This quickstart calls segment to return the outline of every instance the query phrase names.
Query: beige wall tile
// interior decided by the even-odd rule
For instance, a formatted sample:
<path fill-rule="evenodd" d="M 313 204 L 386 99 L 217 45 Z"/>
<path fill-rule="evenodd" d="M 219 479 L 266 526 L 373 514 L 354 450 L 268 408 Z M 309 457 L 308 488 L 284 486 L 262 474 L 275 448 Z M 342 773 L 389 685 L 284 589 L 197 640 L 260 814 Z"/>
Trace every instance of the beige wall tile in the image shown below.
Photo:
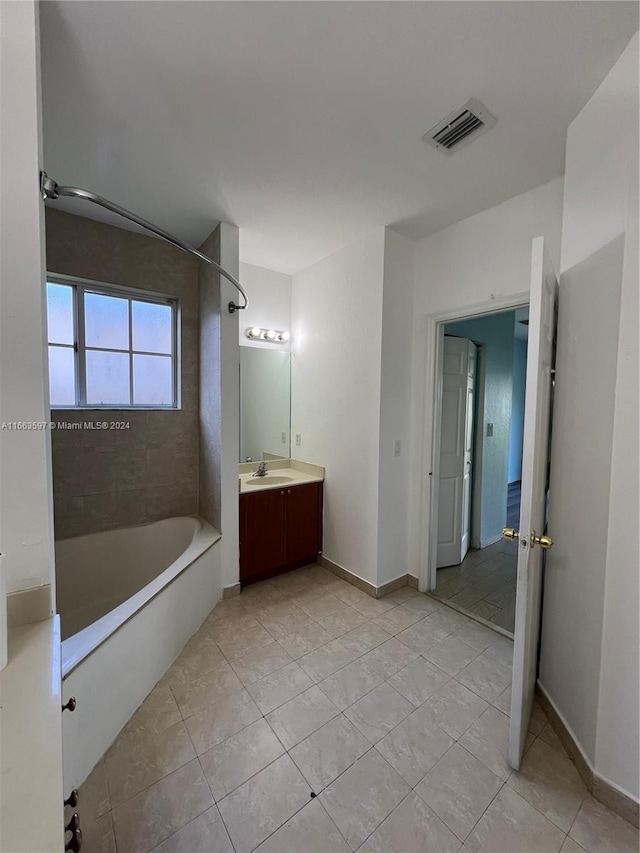
<path fill-rule="evenodd" d="M 198 511 L 198 476 L 196 460 L 198 451 L 198 264 L 193 258 L 161 241 L 92 220 L 48 208 L 46 212 L 47 268 L 50 272 L 165 293 L 180 299 L 183 350 L 182 375 L 184 411 L 161 412 L 157 411 L 55 411 L 54 420 L 75 423 L 100 419 L 129 421 L 130 430 L 102 431 L 56 429 L 52 434 L 54 502 L 56 537 L 62 538 L 149 522 L 174 515 L 188 515 Z M 179 493 L 172 487 L 181 485 Z"/>

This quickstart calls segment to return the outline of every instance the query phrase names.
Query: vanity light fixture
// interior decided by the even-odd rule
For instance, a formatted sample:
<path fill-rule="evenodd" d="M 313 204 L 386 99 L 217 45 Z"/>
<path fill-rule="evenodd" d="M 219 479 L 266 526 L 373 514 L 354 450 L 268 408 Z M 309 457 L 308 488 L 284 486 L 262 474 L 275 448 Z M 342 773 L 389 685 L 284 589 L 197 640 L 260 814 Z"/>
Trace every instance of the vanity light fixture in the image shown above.
<path fill-rule="evenodd" d="M 287 331 L 282 331 L 271 329 L 265 329 L 258 327 L 250 327 L 245 330 L 245 336 L 250 340 L 260 340 L 272 343 L 286 343 L 290 338 L 290 333 Z"/>

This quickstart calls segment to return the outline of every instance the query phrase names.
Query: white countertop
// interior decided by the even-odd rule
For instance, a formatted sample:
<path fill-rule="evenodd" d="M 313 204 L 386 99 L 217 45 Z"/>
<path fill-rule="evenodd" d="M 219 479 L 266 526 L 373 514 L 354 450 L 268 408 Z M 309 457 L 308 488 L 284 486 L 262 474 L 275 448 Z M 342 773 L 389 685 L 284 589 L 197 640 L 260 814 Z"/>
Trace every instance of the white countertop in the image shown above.
<path fill-rule="evenodd" d="M 248 494 L 255 492 L 276 489 L 285 489 L 290 487 L 319 482 L 323 482 L 325 473 L 324 468 L 297 460 L 284 460 L 276 462 L 267 462 L 268 472 L 267 477 L 259 477 L 253 476 L 253 471 L 248 469 L 257 469 L 257 463 L 243 463 L 240 468 L 239 481 L 239 488 L 240 494 Z"/>
<path fill-rule="evenodd" d="M 0 850 L 15 853 L 55 853 L 64 849 L 63 816 L 61 685 L 60 650 L 61 646 L 59 616 L 9 631 L 9 664 L 0 674 Z"/>

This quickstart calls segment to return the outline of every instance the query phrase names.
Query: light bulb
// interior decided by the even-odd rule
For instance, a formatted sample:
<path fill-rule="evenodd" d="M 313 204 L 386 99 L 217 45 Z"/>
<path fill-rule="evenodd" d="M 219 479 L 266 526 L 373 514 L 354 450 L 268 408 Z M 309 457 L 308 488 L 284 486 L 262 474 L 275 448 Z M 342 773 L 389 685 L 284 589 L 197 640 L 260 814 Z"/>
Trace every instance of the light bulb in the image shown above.
<path fill-rule="evenodd" d="M 261 329 L 257 327 L 255 327 L 250 330 L 250 336 L 255 338 L 259 337 L 261 333 Z"/>
<path fill-rule="evenodd" d="M 281 340 L 285 342 L 289 340 L 290 338 L 290 333 L 286 331 L 285 331 L 281 333 Z"/>
<path fill-rule="evenodd" d="M 272 340 L 276 339 L 276 332 L 273 330 L 268 330 L 266 334 L 267 339 Z"/>

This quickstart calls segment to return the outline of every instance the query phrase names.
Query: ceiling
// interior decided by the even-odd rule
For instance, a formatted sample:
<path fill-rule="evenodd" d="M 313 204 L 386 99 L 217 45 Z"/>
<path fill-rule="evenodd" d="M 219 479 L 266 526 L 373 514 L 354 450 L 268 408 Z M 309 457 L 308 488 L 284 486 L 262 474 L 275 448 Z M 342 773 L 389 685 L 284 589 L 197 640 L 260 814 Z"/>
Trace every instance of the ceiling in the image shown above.
<path fill-rule="evenodd" d="M 585 104 L 638 28 L 638 5 L 630 2 L 259 2 L 51 2 L 41 3 L 41 22 L 45 168 L 56 181 L 93 190 L 198 246 L 220 219 L 239 225 L 242 261 L 289 274 L 301 270 L 379 226 L 388 225 L 414 240 L 563 174 L 566 127 Z M 422 134 L 471 97 L 481 100 L 499 118 L 496 127 L 448 157 L 421 141 Z M 91 216 L 101 215 L 79 202 L 70 202 L 69 210 Z"/>

